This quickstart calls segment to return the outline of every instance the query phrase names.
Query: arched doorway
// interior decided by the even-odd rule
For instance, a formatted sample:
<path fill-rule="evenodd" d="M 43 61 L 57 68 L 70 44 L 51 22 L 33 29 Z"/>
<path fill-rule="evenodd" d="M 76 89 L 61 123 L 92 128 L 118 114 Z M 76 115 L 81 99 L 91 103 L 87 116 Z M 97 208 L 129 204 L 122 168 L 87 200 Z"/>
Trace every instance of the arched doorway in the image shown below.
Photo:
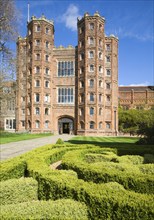
<path fill-rule="evenodd" d="M 58 121 L 58 128 L 59 134 L 73 134 L 74 132 L 74 122 L 72 118 L 66 117 L 61 117 Z"/>

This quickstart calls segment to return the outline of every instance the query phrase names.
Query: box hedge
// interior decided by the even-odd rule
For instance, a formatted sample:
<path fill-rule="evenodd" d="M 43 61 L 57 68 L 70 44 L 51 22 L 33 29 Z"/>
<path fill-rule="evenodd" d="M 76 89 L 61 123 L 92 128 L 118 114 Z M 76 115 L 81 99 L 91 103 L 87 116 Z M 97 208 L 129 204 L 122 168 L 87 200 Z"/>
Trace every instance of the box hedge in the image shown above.
<path fill-rule="evenodd" d="M 82 156 L 88 152 L 88 150 L 85 150 L 81 152 L 78 150 L 75 151 L 66 153 L 63 158 L 62 167 L 65 169 L 72 169 L 76 172 L 77 172 L 79 178 L 84 180 L 87 181 L 92 181 L 96 183 L 117 182 L 121 184 L 127 189 L 142 193 L 147 193 L 149 194 L 154 193 L 154 180 L 153 175 L 147 174 L 143 174 L 145 173 L 141 172 L 138 166 L 125 163 L 117 163 L 118 157 L 115 156 L 117 155 L 109 155 L 110 157 L 115 159 L 116 157 L 116 163 L 112 162 L 104 162 L 89 164 L 84 161 L 84 156 Z M 132 168 L 133 165 L 133 170 Z"/>
<path fill-rule="evenodd" d="M 153 213 L 153 197 L 149 195 L 144 195 L 126 190 L 122 187 L 117 187 L 117 182 L 111 186 L 111 183 L 103 184 L 97 184 L 90 182 L 86 182 L 82 180 L 77 178 L 75 175 L 71 175 L 65 171 L 61 170 L 51 170 L 46 162 L 46 161 L 52 160 L 52 156 L 54 159 L 54 154 L 53 152 L 45 158 L 42 153 L 41 161 L 37 156 L 32 160 L 28 161 L 28 165 L 29 175 L 37 179 L 39 186 L 39 198 L 44 200 L 53 199 L 70 198 L 86 203 L 87 207 L 88 207 L 89 219 L 100 219 L 100 215 L 102 219 L 123 219 L 123 216 L 133 219 L 141 219 L 141 215 L 145 219 L 152 219 Z M 71 152 L 75 155 L 76 151 Z M 119 190 L 114 190 L 117 188 Z M 109 186 L 106 184 L 110 184 Z M 92 151 L 92 149 L 89 150 Z"/>
<path fill-rule="evenodd" d="M 0 168 L 0 181 L 5 180 L 17 178 L 23 177 L 25 173 L 26 167 L 26 162 L 19 157 L 15 158 L 2 162 Z"/>
<path fill-rule="evenodd" d="M 38 199 L 38 185 L 37 181 L 32 178 L 22 178 L 20 179 L 11 179 L 0 183 L 0 197 L 1 205 L 10 204 L 12 204 L 29 201 L 36 200 Z"/>
<path fill-rule="evenodd" d="M 5 220 L 12 219 L 18 220 L 22 219 L 23 220 L 32 219 L 36 220 L 43 219 L 47 219 L 58 220 L 56 219 L 65 220 L 86 220 L 88 219 L 87 212 L 87 208 L 85 204 L 76 201 L 61 199 L 63 200 L 51 201 L 37 201 L 22 203 L 17 204 L 13 205 L 9 205 L 1 206 L 1 219 Z"/>
<path fill-rule="evenodd" d="M 67 198 L 83 202 L 87 205 L 88 211 L 88 219 L 101 219 L 105 220 L 110 219 L 114 220 L 129 219 L 139 220 L 142 219 L 153 220 L 154 216 L 154 206 L 153 204 L 154 196 L 152 195 L 138 193 L 124 189 L 119 180 L 123 180 L 126 184 L 125 188 L 132 188 L 135 186 L 127 187 L 128 183 L 134 185 L 132 178 L 129 182 L 129 172 L 122 172 L 124 177 L 122 175 L 115 178 L 119 171 L 124 168 L 121 164 L 116 164 L 117 168 L 113 171 L 118 170 L 116 173 L 112 172 L 111 179 L 107 172 L 105 177 L 108 183 L 103 183 L 97 184 L 93 182 L 87 182 L 82 179 L 77 179 L 80 177 L 78 172 L 78 177 L 67 170 L 51 170 L 49 165 L 61 159 L 65 166 L 73 167 L 71 160 L 75 162 L 78 169 L 79 163 L 84 174 L 91 165 L 91 171 L 94 164 L 85 163 L 84 158 L 86 153 L 92 154 L 92 153 L 108 155 L 107 149 L 103 151 L 104 148 L 100 148 L 88 145 L 89 146 L 75 145 L 53 146 L 48 146 L 31 152 L 23 156 L 22 160 L 26 161 L 27 165 L 27 171 L 26 175 L 35 178 L 38 182 L 38 195 L 40 200 L 47 200 L 51 199 L 53 200 Z M 146 184 L 147 178 L 144 183 L 141 180 L 141 185 L 139 185 L 140 191 L 145 191 L 144 184 Z M 137 172 L 142 176 L 151 178 L 151 175 L 143 175 L 139 167 L 136 167 Z M 103 167 L 101 167 L 102 171 L 108 164 L 108 166 L 114 162 L 109 162 Z M 135 171 L 132 171 L 134 179 L 136 178 Z M 100 169 L 101 163 L 95 163 L 100 166 L 97 168 Z M 113 148 L 110 152 L 116 153 Z M 89 171 L 92 178 L 92 173 L 89 168 Z M 114 169 L 112 165 L 110 169 Z M 133 165 L 135 166 L 141 166 L 140 165 Z"/>

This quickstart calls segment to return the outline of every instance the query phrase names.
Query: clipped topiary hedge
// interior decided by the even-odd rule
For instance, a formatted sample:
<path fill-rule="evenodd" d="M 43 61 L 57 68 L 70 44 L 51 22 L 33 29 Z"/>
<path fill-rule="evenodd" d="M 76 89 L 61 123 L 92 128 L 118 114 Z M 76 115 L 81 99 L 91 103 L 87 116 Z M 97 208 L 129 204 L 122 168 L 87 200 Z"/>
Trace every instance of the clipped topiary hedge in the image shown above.
<path fill-rule="evenodd" d="M 59 145 L 49 146 L 49 145 L 43 148 L 35 150 L 19 159 L 27 162 L 27 170 L 26 175 L 32 177 L 38 181 L 38 195 L 40 200 L 53 200 L 67 198 L 83 202 L 87 205 L 88 211 L 88 219 L 92 220 L 95 219 L 101 219 L 105 220 L 110 219 L 114 220 L 129 219 L 140 220 L 142 219 L 153 220 L 154 214 L 154 207 L 153 203 L 154 197 L 153 195 L 143 194 L 127 190 L 120 184 L 119 177 L 115 178 L 114 175 L 116 176 L 121 169 L 125 169 L 122 173 L 124 174 L 123 181 L 128 182 L 130 173 L 127 171 L 127 167 L 123 164 L 111 162 L 106 162 L 104 168 L 101 164 L 102 162 L 91 164 L 84 162 L 85 154 L 100 154 L 104 155 L 116 153 L 115 150 L 111 149 L 108 154 L 108 149 L 101 148 L 90 145 Z M 73 162 L 77 163 L 74 166 L 81 168 L 82 172 L 86 172 L 87 168 L 91 166 L 88 176 L 93 174 L 92 166 L 97 165 L 99 170 L 101 170 L 103 176 L 103 169 L 108 169 L 111 164 L 111 171 L 113 168 L 119 170 L 112 176 L 112 180 L 110 179 L 105 183 L 101 183 L 87 182 L 82 179 L 79 179 L 79 173 L 74 169 L 78 175 L 78 176 L 73 172 L 65 170 L 52 170 L 49 165 L 57 161 L 62 159 L 62 163 L 67 166 L 73 166 Z M 137 171 L 142 176 L 151 178 L 151 175 L 143 175 L 140 166 L 143 164 L 133 165 L 130 162 L 129 166 L 136 166 L 135 170 L 131 169 L 135 180 Z M 112 164 L 113 164 L 118 167 L 113 167 Z M 141 186 L 145 189 L 142 183 Z M 106 177 L 108 179 L 108 172 Z M 84 219 L 81 216 L 80 219 Z M 113 156 L 117 157 L 116 154 Z M 122 178 L 121 174 L 120 178 Z"/>
<path fill-rule="evenodd" d="M 20 219 L 24 220 L 31 219 L 37 220 L 42 219 L 50 219 L 55 220 L 59 219 L 64 220 L 87 220 L 88 218 L 87 213 L 87 209 L 85 204 L 77 202 L 78 201 L 69 200 L 61 199 L 63 200 L 51 201 L 36 201 L 23 203 L 12 205 L 1 206 L 1 219 L 5 220 L 12 219 L 18 220 Z"/>
<path fill-rule="evenodd" d="M 142 161 L 142 158 L 135 156 L 134 158 L 129 156 L 121 158 L 116 155 L 112 154 L 106 155 L 102 155 L 102 159 L 99 155 L 99 159 L 101 159 L 105 160 L 106 157 L 106 161 L 94 163 L 90 163 L 90 164 L 84 161 L 85 156 L 82 155 L 86 155 L 89 150 L 85 150 L 81 151 L 80 150 L 76 150 L 76 151 L 66 153 L 63 158 L 62 167 L 65 169 L 72 169 L 76 172 L 77 172 L 79 178 L 84 180 L 87 181 L 92 181 L 96 183 L 118 182 L 119 183 L 123 185 L 126 189 L 133 190 L 136 192 L 142 193 L 146 193 L 150 194 L 154 193 L 154 180 L 153 175 L 148 174 L 144 173 L 139 169 L 138 165 L 133 165 L 130 163 L 135 163 L 135 159 L 137 164 Z M 129 160 L 129 163 L 118 163 L 118 160 L 127 161 Z M 97 151 L 100 152 L 100 149 Z M 98 156 L 97 154 L 97 158 L 98 160 Z M 93 151 L 96 152 L 96 150 Z"/>
<path fill-rule="evenodd" d="M 2 162 L 0 168 L 0 181 L 5 180 L 17 178 L 23 177 L 25 173 L 26 167 L 26 162 L 19 157 L 15 158 Z"/>
<path fill-rule="evenodd" d="M 32 178 L 23 178 L 19 179 L 11 179 L 0 183 L 0 197 L 1 205 L 9 204 L 13 204 L 22 202 L 26 202 L 39 199 L 38 198 L 38 185 L 37 181 Z"/>

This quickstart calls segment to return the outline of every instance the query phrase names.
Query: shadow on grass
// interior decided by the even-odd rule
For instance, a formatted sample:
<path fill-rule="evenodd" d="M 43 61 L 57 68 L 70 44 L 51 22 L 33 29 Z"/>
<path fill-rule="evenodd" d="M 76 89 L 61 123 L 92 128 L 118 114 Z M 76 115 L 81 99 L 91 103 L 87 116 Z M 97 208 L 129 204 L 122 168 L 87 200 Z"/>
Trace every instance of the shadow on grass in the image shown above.
<path fill-rule="evenodd" d="M 119 156 L 124 155 L 139 155 L 144 156 L 146 154 L 154 154 L 154 147 L 151 145 L 138 145 L 135 143 L 128 143 L 124 141 L 122 142 L 115 142 L 105 141 L 105 142 L 85 140 L 72 140 L 74 139 L 70 140 L 66 143 L 74 144 L 78 144 L 78 145 L 82 144 L 87 145 L 85 144 L 90 144 L 101 147 L 101 148 L 110 147 L 108 148 L 113 148 L 117 149 L 117 153 Z"/>

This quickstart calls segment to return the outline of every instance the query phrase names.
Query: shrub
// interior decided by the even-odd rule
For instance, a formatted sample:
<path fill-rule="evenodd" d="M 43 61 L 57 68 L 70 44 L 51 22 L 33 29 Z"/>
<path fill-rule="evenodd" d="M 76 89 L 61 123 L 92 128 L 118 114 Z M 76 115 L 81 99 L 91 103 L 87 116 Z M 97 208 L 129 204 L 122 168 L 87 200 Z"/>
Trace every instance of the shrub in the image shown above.
<path fill-rule="evenodd" d="M 152 194 L 154 191 L 154 183 L 153 176 L 151 175 L 143 174 L 140 170 L 137 165 L 133 165 L 133 169 L 131 163 L 117 163 L 120 157 L 116 157 L 116 163 L 112 162 L 100 162 L 92 164 L 88 164 L 82 159 L 84 158 L 83 153 L 84 155 L 89 151 L 87 150 L 77 150 L 72 152 L 67 152 L 63 157 L 62 167 L 65 169 L 71 169 L 77 172 L 79 178 L 84 180 L 87 181 L 92 181 L 96 183 L 118 182 L 119 183 L 123 185 L 126 189 L 134 190 L 136 192 Z M 133 160 L 134 161 L 140 162 L 144 159 L 136 156 Z M 131 161 L 133 157 L 128 156 L 130 157 L 123 158 L 123 160 L 127 158 L 127 160 L 131 158 Z M 115 158 L 116 154 L 115 156 L 109 155 L 111 158 Z"/>
<path fill-rule="evenodd" d="M 152 192 L 153 182 L 152 175 L 142 174 L 140 167 L 142 164 L 137 165 L 127 164 L 123 163 L 123 164 L 111 162 L 101 162 L 93 164 L 87 164 L 84 160 L 86 154 L 99 154 L 108 155 L 108 148 L 101 148 L 90 145 L 67 145 L 63 147 L 55 145 L 51 147 L 49 145 L 33 151 L 23 156 L 22 160 L 26 161 L 27 165 L 27 176 L 30 176 L 34 178 L 38 181 L 38 193 L 39 199 L 44 200 L 67 198 L 83 202 L 87 205 L 88 211 L 88 218 L 92 220 L 95 219 L 103 219 L 105 220 L 110 219 L 114 220 L 129 219 L 133 219 L 137 220 L 144 219 L 153 219 L 154 213 L 153 201 L 154 199 L 153 195 L 142 194 L 127 190 L 124 188 L 130 189 L 139 188 L 138 191 L 142 192 L 147 191 Z M 78 176 L 74 173 L 64 170 L 51 170 L 49 165 L 57 161 L 61 159 L 66 168 L 73 167 L 73 170 L 77 172 Z M 103 177 L 107 183 L 102 183 L 98 184 L 91 182 L 93 176 L 99 181 L 101 182 Z M 85 182 L 83 179 L 77 179 L 82 175 L 86 174 L 86 178 L 91 181 Z M 109 154 L 115 153 L 116 149 L 111 149 Z M 131 169 L 131 173 L 127 171 Z M 83 219 L 81 215 L 79 219 Z M 150 181 L 148 183 L 148 177 Z M 152 185 L 150 190 L 150 184 Z M 114 156 L 118 157 L 116 154 Z"/>
<path fill-rule="evenodd" d="M 64 144 L 64 141 L 60 138 L 59 138 L 56 143 L 57 144 Z"/>
<path fill-rule="evenodd" d="M 27 166 L 25 161 L 23 161 L 20 157 L 16 157 L 18 158 L 15 158 L 5 161 L 1 163 L 0 174 L 0 181 L 5 180 L 17 178 L 23 177 L 25 173 L 26 167 Z"/>
<path fill-rule="evenodd" d="M 1 182 L 0 187 L 0 197 L 1 205 L 9 204 L 14 203 L 12 204 L 23 202 L 35 200 L 39 199 L 38 198 L 37 192 L 38 190 L 38 185 L 37 181 L 31 178 L 22 178 L 20 179 L 12 179 L 5 181 Z"/>
<path fill-rule="evenodd" d="M 88 218 L 87 213 L 87 209 L 85 204 L 77 202 L 78 201 L 69 200 L 61 199 L 63 200 L 51 201 L 37 201 L 22 203 L 14 205 L 11 205 L 1 206 L 1 219 L 17 219 L 15 220 L 21 219 L 25 220 L 30 219 L 50 219 L 55 220 L 59 219 L 64 220 L 75 220 L 73 219 L 80 220 L 87 220 Z"/>
<path fill-rule="evenodd" d="M 154 163 L 154 155 L 152 154 L 145 154 L 144 157 L 144 163 Z"/>

